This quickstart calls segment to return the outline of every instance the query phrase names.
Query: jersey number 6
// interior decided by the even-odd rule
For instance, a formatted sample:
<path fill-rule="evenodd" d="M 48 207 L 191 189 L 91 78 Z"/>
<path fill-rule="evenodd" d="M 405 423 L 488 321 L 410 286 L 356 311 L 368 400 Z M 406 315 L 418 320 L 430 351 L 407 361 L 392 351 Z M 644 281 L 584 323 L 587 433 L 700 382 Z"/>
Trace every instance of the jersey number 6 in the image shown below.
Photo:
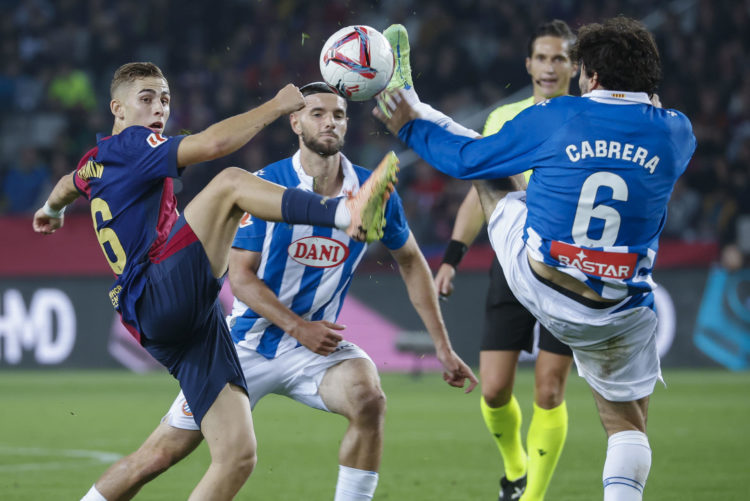
<path fill-rule="evenodd" d="M 572 230 L 572 237 L 576 245 L 586 247 L 607 247 L 615 245 L 621 222 L 621 216 L 617 210 L 604 204 L 594 205 L 599 188 L 608 186 L 612 191 L 612 200 L 627 201 L 628 197 L 628 188 L 626 182 L 619 176 L 610 172 L 601 171 L 593 174 L 586 179 L 582 186 Z M 592 218 L 603 220 L 604 226 L 599 239 L 590 238 L 588 232 Z"/>
<path fill-rule="evenodd" d="M 97 229 L 97 214 L 101 215 L 102 223 L 112 219 L 111 211 L 106 201 L 99 198 L 95 198 L 91 200 L 91 211 L 93 220 L 94 228 L 97 234 L 97 238 L 106 258 L 114 272 L 119 276 L 122 272 L 127 261 L 124 250 L 115 232 L 110 228 Z"/>

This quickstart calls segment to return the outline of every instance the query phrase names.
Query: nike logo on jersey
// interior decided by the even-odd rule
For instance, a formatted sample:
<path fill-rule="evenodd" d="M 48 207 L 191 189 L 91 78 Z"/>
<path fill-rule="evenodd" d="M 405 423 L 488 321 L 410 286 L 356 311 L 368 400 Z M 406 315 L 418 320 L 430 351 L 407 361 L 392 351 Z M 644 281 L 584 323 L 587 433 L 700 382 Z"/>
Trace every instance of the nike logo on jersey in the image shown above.
<path fill-rule="evenodd" d="M 603 278 L 626 279 L 633 276 L 638 257 L 637 253 L 623 253 L 599 251 L 588 249 L 584 250 L 579 247 L 553 240 L 550 247 L 550 257 L 557 260 L 563 265 L 576 268 L 587 274 Z"/>
<path fill-rule="evenodd" d="M 167 141 L 167 139 L 162 136 L 158 133 L 151 133 L 147 138 L 147 143 L 153 148 L 155 148 Z"/>
<path fill-rule="evenodd" d="M 565 151 L 571 162 L 576 162 L 590 158 L 599 158 L 618 159 L 633 162 L 648 170 L 652 175 L 660 160 L 656 155 L 650 156 L 648 150 L 642 147 L 627 143 L 623 145 L 622 143 L 615 141 L 595 140 L 592 147 L 592 141 L 582 141 L 580 145 L 572 144 L 566 146 Z"/>
<path fill-rule="evenodd" d="M 321 268 L 327 268 L 334 267 L 345 261 L 349 254 L 349 248 L 341 242 L 331 238 L 316 236 L 308 236 L 297 240 L 291 243 L 288 248 L 288 255 L 295 261 L 303 265 Z"/>

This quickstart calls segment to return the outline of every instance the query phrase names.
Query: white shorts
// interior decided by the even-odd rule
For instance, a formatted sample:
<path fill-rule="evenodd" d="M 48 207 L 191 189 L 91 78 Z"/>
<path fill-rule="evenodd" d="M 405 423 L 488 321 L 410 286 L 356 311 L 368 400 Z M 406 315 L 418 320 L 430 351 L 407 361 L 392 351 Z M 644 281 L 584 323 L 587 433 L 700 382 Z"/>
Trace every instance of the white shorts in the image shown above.
<path fill-rule="evenodd" d="M 270 360 L 259 354 L 254 350 L 235 344 L 247 385 L 251 407 L 254 408 L 258 401 L 269 393 L 284 395 L 310 407 L 330 412 L 319 395 L 318 389 L 327 370 L 331 367 L 345 360 L 357 358 L 363 358 L 372 361 L 362 349 L 351 343 L 342 340 L 335 352 L 327 356 L 318 355 L 301 346 Z M 176 428 L 192 430 L 200 429 L 195 422 L 182 392 L 180 392 L 162 421 Z"/>
<path fill-rule="evenodd" d="M 499 201 L 488 223 L 490 241 L 501 265 L 509 285 L 516 298 L 558 339 L 571 347 L 579 374 L 604 398 L 611 401 L 632 401 L 650 395 L 657 381 L 662 379 L 656 344 L 657 315 L 650 307 L 638 307 L 617 311 L 629 298 L 603 308 L 594 308 L 564 294 L 539 280 L 531 271 L 523 238 L 523 232 L 527 211 L 524 192 L 514 192 Z"/>

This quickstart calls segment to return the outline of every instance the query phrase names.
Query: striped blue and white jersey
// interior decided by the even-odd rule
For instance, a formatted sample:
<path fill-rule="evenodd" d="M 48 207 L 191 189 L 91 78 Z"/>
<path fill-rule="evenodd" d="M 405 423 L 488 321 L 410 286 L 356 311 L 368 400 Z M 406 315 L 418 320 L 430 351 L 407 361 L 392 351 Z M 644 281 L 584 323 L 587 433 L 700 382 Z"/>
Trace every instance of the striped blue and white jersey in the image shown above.
<path fill-rule="evenodd" d="M 689 120 L 679 111 L 652 107 L 646 93 L 596 90 L 582 97 L 561 96 L 530 107 L 520 113 L 497 133 L 482 139 L 472 139 L 454 135 L 425 120 L 410 121 L 399 132 L 399 137 L 437 169 L 451 176 L 466 179 L 499 179 L 533 168 L 526 199 L 528 209 L 524 231 L 525 246 L 531 258 L 556 268 L 585 283 L 604 298 L 619 299 L 651 291 L 654 286 L 651 275 L 667 213 L 667 204 L 677 178 L 684 172 L 696 147 L 696 142 Z"/>
<path fill-rule="evenodd" d="M 365 254 L 366 244 L 350 239 L 344 231 L 332 228 L 268 222 L 245 214 L 233 243 L 233 247 L 262 253 L 257 275 L 283 303 L 303 319 L 336 321 L 352 279 L 353 273 Z M 299 346 L 298 341 L 258 314 L 236 297 L 229 323 L 234 342 L 251 349 L 270 359 Z M 299 188 L 308 191 L 313 191 L 313 178 L 305 173 L 300 163 L 299 150 L 294 156 L 269 165 L 256 173 L 259 177 L 283 186 Z M 382 241 L 387 248 L 394 250 L 401 248 L 406 242 L 410 233 L 399 195 L 394 191 L 386 205 L 386 225 Z M 356 192 L 372 172 L 353 164 L 341 154 L 343 177 L 341 196 L 348 192 Z"/>

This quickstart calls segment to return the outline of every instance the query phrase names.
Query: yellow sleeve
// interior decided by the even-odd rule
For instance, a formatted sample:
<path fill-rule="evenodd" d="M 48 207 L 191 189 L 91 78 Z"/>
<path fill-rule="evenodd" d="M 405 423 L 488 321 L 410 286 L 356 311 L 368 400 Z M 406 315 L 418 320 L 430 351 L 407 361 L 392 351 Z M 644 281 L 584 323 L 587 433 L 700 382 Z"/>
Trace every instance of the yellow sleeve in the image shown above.
<path fill-rule="evenodd" d="M 506 122 L 512 120 L 518 113 L 534 104 L 533 96 L 523 100 L 499 107 L 492 111 L 486 120 L 482 136 L 488 136 L 497 133 L 503 126 Z M 530 170 L 524 172 L 525 181 L 528 183 L 532 171 Z"/>

